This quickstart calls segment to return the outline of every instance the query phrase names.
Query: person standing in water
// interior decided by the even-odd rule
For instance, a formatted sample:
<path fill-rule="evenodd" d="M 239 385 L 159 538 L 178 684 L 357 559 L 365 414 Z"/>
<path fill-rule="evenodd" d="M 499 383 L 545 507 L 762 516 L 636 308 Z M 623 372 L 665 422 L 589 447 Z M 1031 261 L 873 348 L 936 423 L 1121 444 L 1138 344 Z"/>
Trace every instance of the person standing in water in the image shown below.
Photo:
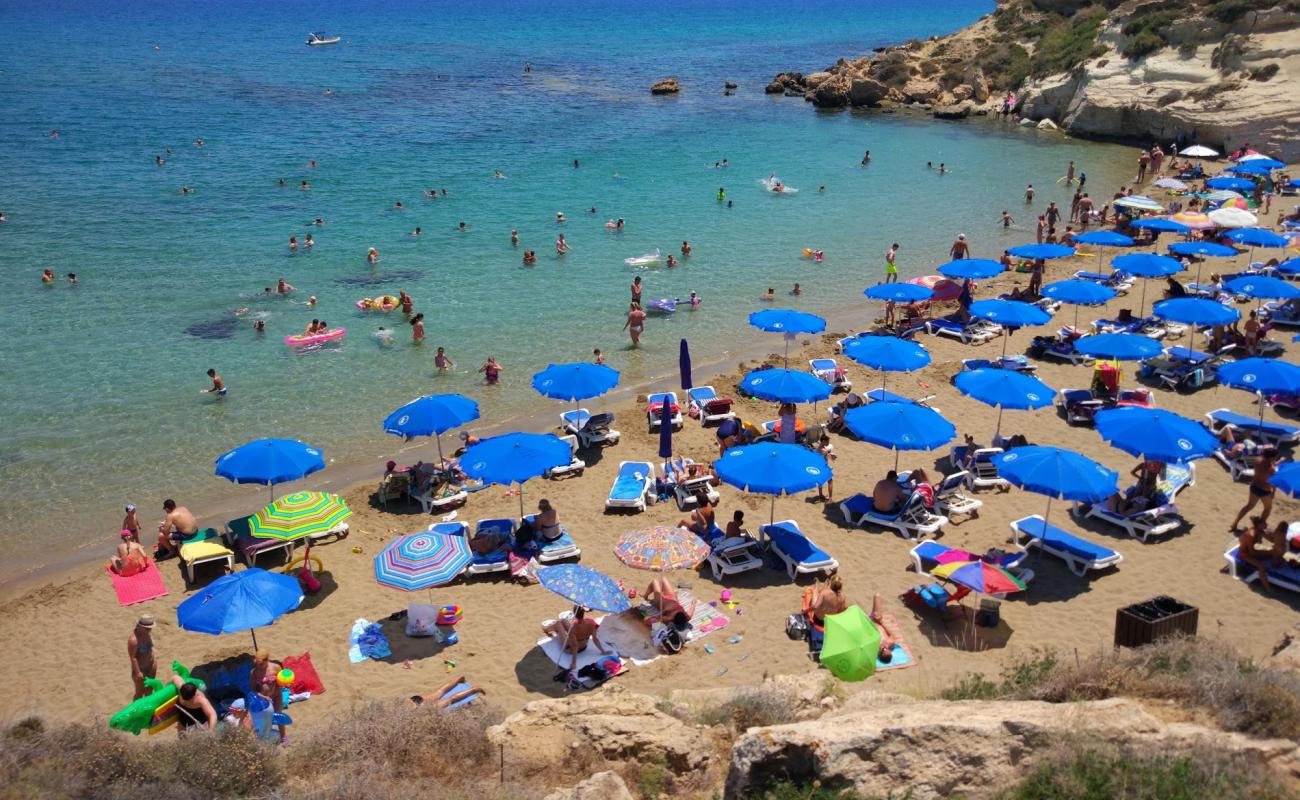
<path fill-rule="evenodd" d="M 444 347 L 438 346 L 435 356 L 435 365 L 440 372 L 445 372 L 449 369 L 455 369 L 455 363 L 445 352 Z"/>
<path fill-rule="evenodd" d="M 477 371 L 485 375 L 485 382 L 489 385 L 495 385 L 498 383 L 500 374 L 503 368 L 496 360 L 494 356 L 488 356 L 486 363 Z"/>
<path fill-rule="evenodd" d="M 631 292 L 631 302 L 640 304 L 642 293 L 642 280 L 640 276 L 635 276 L 630 286 Z"/>
<path fill-rule="evenodd" d="M 208 369 L 206 373 L 213 383 L 212 387 L 206 390 L 206 393 L 213 393 L 220 397 L 226 396 L 228 392 L 228 388 L 226 387 L 222 378 L 216 373 L 215 369 Z"/>
<path fill-rule="evenodd" d="M 418 313 L 409 321 L 412 328 L 413 343 L 417 344 L 421 343 L 424 339 L 425 334 L 423 321 L 424 317 L 423 313 Z"/>
<path fill-rule="evenodd" d="M 886 269 L 885 284 L 897 282 L 898 278 L 898 274 L 895 261 L 897 253 L 900 247 L 899 243 L 895 242 L 891 246 L 886 255 Z"/>
<path fill-rule="evenodd" d="M 644 329 L 644 323 L 646 316 L 639 303 L 634 301 L 630 303 L 630 307 L 624 327 L 629 333 L 633 349 L 638 348 L 640 337 Z"/>
<path fill-rule="evenodd" d="M 556 241 L 555 246 L 556 253 L 559 255 L 563 255 L 569 252 L 570 248 L 563 233 L 560 233 Z"/>
<path fill-rule="evenodd" d="M 861 166 L 865 167 L 870 163 L 871 157 L 870 150 L 866 150 L 864 155 L 860 163 Z"/>

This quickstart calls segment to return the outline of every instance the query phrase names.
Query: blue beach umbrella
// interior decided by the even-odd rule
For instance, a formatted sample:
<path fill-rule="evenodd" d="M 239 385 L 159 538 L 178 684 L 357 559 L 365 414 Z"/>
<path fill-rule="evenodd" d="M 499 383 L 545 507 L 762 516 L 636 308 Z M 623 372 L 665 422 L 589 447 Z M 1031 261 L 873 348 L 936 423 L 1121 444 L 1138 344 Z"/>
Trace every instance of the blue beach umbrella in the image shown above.
<path fill-rule="evenodd" d="M 442 458 L 439 434 L 479 418 L 479 408 L 476 402 L 460 394 L 434 394 L 420 397 L 393 411 L 383 422 L 383 432 L 409 439 L 418 436 L 435 436 L 440 462 Z"/>
<path fill-rule="evenodd" d="M 893 371 L 904 372 L 916 371 L 931 363 L 931 354 L 917 343 L 892 336 L 864 336 L 852 339 L 843 347 L 845 356 L 866 366 L 882 371 L 882 390 L 885 385 L 885 373 Z"/>
<path fill-rule="evenodd" d="M 1098 230 L 1073 235 L 1072 241 L 1077 244 L 1089 244 L 1107 247 L 1126 247 L 1134 245 L 1134 240 L 1130 237 L 1107 230 Z"/>
<path fill-rule="evenodd" d="M 1027 244 L 1018 246 L 1009 249 L 1010 255 L 1020 258 L 1031 259 L 1043 259 L 1047 260 L 1071 256 L 1075 254 L 1075 249 L 1066 245 L 1054 244 Z"/>
<path fill-rule="evenodd" d="M 714 464 L 715 471 L 720 480 L 747 492 L 773 495 L 770 521 L 774 521 L 775 497 L 809 490 L 824 484 L 834 476 L 825 458 L 820 454 L 802 446 L 770 442 L 762 442 L 728 449 Z"/>
<path fill-rule="evenodd" d="M 1280 466 L 1270 479 L 1270 483 L 1293 497 L 1300 497 L 1300 462 L 1291 462 Z"/>
<path fill-rule="evenodd" d="M 1035 377 L 1011 370 L 995 368 L 984 368 L 959 372 L 954 379 L 954 383 L 960 392 L 988 405 L 998 407 L 998 416 L 993 441 L 1000 439 L 1000 426 L 1003 409 L 1007 408 L 1025 410 L 1040 408 L 1052 404 L 1056 391 Z"/>
<path fill-rule="evenodd" d="M 1149 460 L 1180 463 L 1211 456 L 1217 450 L 1218 440 L 1206 427 L 1198 422 L 1162 409 L 1134 407 L 1119 407 L 1099 411 L 1095 417 L 1096 429 L 1103 439 L 1124 452 Z"/>
<path fill-rule="evenodd" d="M 1295 178 L 1290 180 L 1288 185 L 1293 188 L 1300 188 L 1300 178 Z"/>
<path fill-rule="evenodd" d="M 1002 274 L 1006 269 L 1000 262 L 988 259 L 975 259 L 958 259 L 938 267 L 938 272 L 949 278 L 960 279 L 985 280 Z"/>
<path fill-rule="evenodd" d="M 1281 262 L 1274 267 L 1277 271 L 1289 274 L 1293 274 L 1300 273 L 1300 257 L 1294 257 Z"/>
<path fill-rule="evenodd" d="M 1281 299 L 1285 300 L 1300 297 L 1300 289 L 1291 282 L 1267 276 L 1251 275 L 1245 275 L 1233 279 L 1225 283 L 1224 289 L 1232 294 L 1261 299 Z"/>
<path fill-rule="evenodd" d="M 1112 259 L 1111 264 L 1113 268 L 1133 275 L 1146 278 L 1163 277 L 1182 271 L 1184 267 L 1178 260 L 1171 257 L 1154 253 L 1137 253 L 1120 256 Z M 1145 306 L 1146 281 L 1144 281 L 1140 300 L 1139 315 L 1143 313 Z"/>
<path fill-rule="evenodd" d="M 1255 185 L 1254 182 L 1246 179 L 1226 176 L 1222 176 L 1209 179 L 1206 182 L 1206 186 L 1215 189 L 1237 191 L 1252 191 Z"/>
<path fill-rule="evenodd" d="M 827 399 L 834 389 L 829 383 L 807 372 L 774 368 L 754 371 L 745 376 L 740 385 L 741 390 L 755 398 L 777 402 L 804 403 Z"/>
<path fill-rule="evenodd" d="M 749 324 L 766 332 L 778 332 L 785 335 L 786 350 L 785 354 L 788 366 L 788 344 L 793 335 L 803 333 L 818 333 L 825 330 L 826 324 L 824 319 L 816 315 L 791 309 L 769 309 L 750 313 Z"/>
<path fill-rule="evenodd" d="M 178 625 L 185 630 L 219 635 L 268 626 L 284 614 L 298 608 L 304 597 L 299 581 L 293 576 L 269 572 L 259 568 L 251 568 L 219 578 L 181 603 L 176 609 Z M 252 634 L 254 649 L 258 649 L 255 630 Z"/>
<path fill-rule="evenodd" d="M 591 568 L 575 564 L 562 564 L 538 569 L 538 579 L 543 587 L 576 605 L 589 609 L 617 613 L 630 609 L 631 605 L 625 592 L 613 579 Z"/>
<path fill-rule="evenodd" d="M 1074 328 L 1078 328 L 1078 305 L 1103 305 L 1117 295 L 1116 290 L 1091 281 L 1076 279 L 1068 279 L 1048 284 L 1041 289 L 1042 296 L 1058 301 L 1075 305 Z"/>
<path fill-rule="evenodd" d="M 326 468 L 322 453 L 319 449 L 296 440 L 277 438 L 265 438 L 249 442 L 223 454 L 216 459 L 214 474 L 240 484 L 251 483 L 273 486 L 280 483 L 296 480 Z"/>
<path fill-rule="evenodd" d="M 571 459 L 570 445 L 551 434 L 537 434 L 516 432 L 485 439 L 469 447 L 461 458 L 462 469 L 470 477 L 497 484 L 519 484 L 520 512 L 523 517 L 523 497 L 522 484 L 532 478 L 540 476 L 548 470 L 569 464 Z"/>
<path fill-rule="evenodd" d="M 672 410 L 672 404 L 666 402 L 661 404 L 659 434 L 659 456 L 664 459 L 671 459 L 673 452 L 672 441 L 673 437 Z"/>
<path fill-rule="evenodd" d="M 683 337 L 680 341 L 679 352 L 679 367 L 681 383 L 681 390 L 688 391 L 693 388 L 692 373 L 692 363 L 687 340 Z"/>
<path fill-rule="evenodd" d="M 473 555 L 467 536 L 424 531 L 394 539 L 374 558 L 374 571 L 377 582 L 383 585 L 408 591 L 427 589 L 451 582 L 473 561 Z"/>
<path fill-rule="evenodd" d="M 1099 502 L 1113 494 L 1117 487 L 1117 473 L 1090 459 L 1075 452 L 1054 447 L 1038 446 L 1024 446 L 994 456 L 992 460 L 1000 476 L 1012 484 L 1026 490 L 1046 495 L 1048 499 L 1043 521 L 1049 518 L 1052 499 L 1065 499 L 1086 502 Z"/>
<path fill-rule="evenodd" d="M 585 362 L 573 362 L 561 364 L 552 364 L 535 374 L 532 379 L 532 386 L 539 393 L 546 397 L 569 401 L 575 401 L 600 396 L 618 385 L 619 372 L 605 365 Z"/>
<path fill-rule="evenodd" d="M 1224 172 L 1230 172 L 1236 174 L 1246 174 L 1268 176 L 1272 171 L 1272 169 L 1255 161 L 1246 161 L 1225 168 Z"/>
<path fill-rule="evenodd" d="M 1240 313 L 1235 309 L 1213 300 L 1183 297 L 1158 302 L 1153 305 L 1153 315 L 1164 319 L 1196 326 L 1229 325 L 1240 318 Z"/>
<path fill-rule="evenodd" d="M 1253 227 L 1251 228 L 1239 228 L 1225 232 L 1224 236 L 1237 244 L 1246 245 L 1250 247 L 1268 247 L 1273 248 L 1284 247 L 1289 244 L 1289 240 L 1267 229 Z"/>
<path fill-rule="evenodd" d="M 914 284 L 904 283 L 889 283 L 876 285 L 864 290 L 864 295 L 875 300 L 908 303 L 927 300 L 933 297 L 934 291 L 926 287 Z"/>
<path fill-rule="evenodd" d="M 1170 219 L 1156 217 L 1137 220 L 1130 223 L 1130 227 L 1136 229 L 1153 230 L 1159 232 L 1168 232 L 1182 234 L 1188 233 L 1191 229 L 1186 225 Z"/>
<path fill-rule="evenodd" d="M 1105 333 L 1086 336 L 1076 340 L 1076 347 L 1079 352 L 1089 357 L 1108 360 L 1143 360 L 1160 354 L 1163 348 L 1158 341 L 1142 335 L 1126 333 Z"/>
<path fill-rule="evenodd" d="M 1265 395 L 1282 394 L 1300 394 L 1300 366 L 1277 359 L 1253 357 L 1222 365 L 1216 370 L 1219 382 L 1232 387 Z"/>
<path fill-rule="evenodd" d="M 1232 257 L 1238 255 L 1238 251 L 1232 247 L 1212 242 L 1196 241 L 1194 242 L 1177 242 L 1169 245 L 1167 249 L 1172 253 L 1179 255 L 1191 255 L 1213 257 Z"/>
<path fill-rule="evenodd" d="M 1020 327 L 1041 325 L 1050 321 L 1051 315 L 1040 307 L 1020 301 L 997 299 L 988 299 L 973 302 L 969 308 L 970 315 L 996 323 L 1004 328 L 1003 347 L 1003 356 L 1005 356 L 1011 332 Z"/>
<path fill-rule="evenodd" d="M 1237 164 L 1250 164 L 1259 166 L 1271 170 L 1286 168 L 1287 164 L 1278 160 L 1264 156 L 1257 156 L 1253 157 L 1249 156 L 1237 159 Z"/>
<path fill-rule="evenodd" d="M 895 469 L 897 469 L 900 450 L 931 450 L 950 442 L 956 435 L 955 427 L 937 412 L 925 406 L 909 402 L 880 401 L 848 410 L 844 417 L 845 424 L 853 434 L 862 440 L 895 450 Z"/>

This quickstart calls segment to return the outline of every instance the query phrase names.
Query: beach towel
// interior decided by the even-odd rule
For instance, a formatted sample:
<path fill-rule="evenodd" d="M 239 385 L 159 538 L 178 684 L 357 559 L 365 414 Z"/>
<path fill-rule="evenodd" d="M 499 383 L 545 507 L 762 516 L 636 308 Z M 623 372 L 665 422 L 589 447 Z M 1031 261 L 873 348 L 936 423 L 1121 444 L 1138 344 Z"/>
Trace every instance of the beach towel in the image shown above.
<path fill-rule="evenodd" d="M 441 695 L 439 699 L 447 698 L 468 690 L 472 688 L 471 684 L 463 680 Z M 445 708 L 458 708 L 468 704 L 479 698 L 480 695 L 476 693 L 450 704 Z"/>
<path fill-rule="evenodd" d="M 290 688 L 291 694 L 296 695 L 306 692 L 316 695 L 324 693 L 325 689 L 312 662 L 310 652 L 306 652 L 299 656 L 287 657 L 283 659 L 283 667 L 294 672 L 294 679 Z"/>
<path fill-rule="evenodd" d="M 891 661 L 887 663 L 881 662 L 878 657 L 876 666 L 877 672 L 893 669 L 898 669 L 915 666 L 916 660 L 900 636 L 896 638 Z M 892 612 L 885 612 L 881 615 L 890 628 L 897 633 L 901 630 L 898 623 L 897 619 Z"/>
<path fill-rule="evenodd" d="M 605 639 L 604 623 L 611 617 L 608 616 L 596 621 L 600 627 L 598 634 L 610 654 L 602 654 L 594 642 L 590 642 L 584 651 L 578 654 L 577 660 L 572 671 L 574 675 L 585 667 L 596 663 L 617 651 Z M 538 640 L 537 645 L 558 668 L 569 670 L 572 654 L 564 651 L 560 639 L 544 636 Z M 591 688 L 597 682 L 579 677 L 576 681 L 584 688 Z M 629 659 L 620 658 L 620 670 L 609 678 L 627 671 Z M 549 624 L 553 620 L 547 620 L 545 624 Z"/>
<path fill-rule="evenodd" d="M 369 659 L 376 659 L 388 657 L 392 654 L 387 640 L 382 632 L 379 624 L 371 622 L 363 618 L 358 618 L 352 627 L 348 655 L 351 663 L 357 663 Z"/>
<path fill-rule="evenodd" d="M 167 595 L 168 593 L 155 563 L 150 559 L 146 568 L 140 572 L 128 577 L 118 575 L 109 566 L 105 566 L 121 606 L 125 606 L 146 601 Z"/>

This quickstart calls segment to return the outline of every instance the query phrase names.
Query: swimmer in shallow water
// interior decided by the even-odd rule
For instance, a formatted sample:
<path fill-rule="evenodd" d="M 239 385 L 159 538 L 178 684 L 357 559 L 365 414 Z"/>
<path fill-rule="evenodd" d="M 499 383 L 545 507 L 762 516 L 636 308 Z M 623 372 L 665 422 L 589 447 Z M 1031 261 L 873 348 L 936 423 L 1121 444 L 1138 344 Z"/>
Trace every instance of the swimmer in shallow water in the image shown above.
<path fill-rule="evenodd" d="M 215 369 L 208 369 L 206 373 L 213 383 L 212 387 L 206 390 L 205 393 L 215 394 L 220 397 L 227 396 L 228 389 L 224 383 L 223 379 L 216 373 Z"/>
<path fill-rule="evenodd" d="M 773 302 L 775 298 L 774 291 L 773 287 L 769 287 L 767 291 L 760 299 L 764 301 Z"/>
<path fill-rule="evenodd" d="M 374 264 L 378 262 L 379 258 L 379 251 L 375 248 L 372 247 L 368 249 L 367 258 L 368 263 Z"/>
<path fill-rule="evenodd" d="M 511 243 L 513 247 L 518 247 L 519 243 L 519 237 L 517 229 L 512 229 L 511 234 Z"/>
<path fill-rule="evenodd" d="M 666 266 L 671 268 L 675 266 L 679 263 L 671 253 L 667 255 Z"/>
<path fill-rule="evenodd" d="M 421 235 L 422 231 L 421 227 L 417 226 L 409 235 L 412 237 L 418 237 Z"/>
<path fill-rule="evenodd" d="M 8 221 L 4 213 L 0 211 L 0 223 L 4 223 Z"/>
<path fill-rule="evenodd" d="M 449 369 L 455 369 L 455 362 L 445 352 L 444 347 L 439 346 L 436 351 L 435 358 L 435 365 L 440 372 L 445 372 Z"/>
<path fill-rule="evenodd" d="M 464 232 L 468 231 L 468 227 L 464 221 L 459 221 L 457 229 L 460 232 Z"/>
<path fill-rule="evenodd" d="M 314 240 L 312 234 L 308 233 L 306 236 L 304 244 L 308 248 L 312 248 L 314 245 Z"/>
<path fill-rule="evenodd" d="M 691 308 L 699 308 L 701 304 L 701 300 L 695 291 L 690 291 L 689 302 Z"/>
<path fill-rule="evenodd" d="M 689 257 L 692 253 L 692 247 L 688 241 L 683 241 L 680 249 L 683 257 Z"/>
<path fill-rule="evenodd" d="M 499 169 L 494 172 L 494 178 L 503 179 L 507 178 L 507 176 L 503 174 Z"/>
<path fill-rule="evenodd" d="M 255 320 L 253 325 L 255 332 L 260 333 L 265 333 L 265 321 L 261 319 Z"/>
<path fill-rule="evenodd" d="M 563 223 L 567 221 L 563 212 L 557 211 L 555 217 L 555 221 L 558 223 Z"/>
<path fill-rule="evenodd" d="M 79 281 L 75 273 L 67 273 L 67 278 L 70 284 L 75 286 L 79 284 Z"/>
<path fill-rule="evenodd" d="M 47 268 L 43 272 L 41 278 L 42 283 L 48 284 L 52 284 L 56 281 L 55 275 L 52 269 Z"/>
<path fill-rule="evenodd" d="M 395 210 L 401 210 L 404 208 L 403 204 L 401 200 L 397 200 L 394 205 Z"/>
<path fill-rule="evenodd" d="M 295 235 L 291 235 L 289 238 L 288 246 L 291 251 L 296 251 L 298 248 L 298 244 L 297 239 Z"/>
<path fill-rule="evenodd" d="M 800 296 L 803 292 L 799 283 L 795 283 L 790 293 L 793 296 Z"/>
<path fill-rule="evenodd" d="M 276 293 L 281 294 L 286 294 L 295 290 L 294 286 L 286 282 L 286 280 L 282 277 L 277 281 Z"/>
<path fill-rule="evenodd" d="M 563 233 L 560 233 L 555 244 L 555 249 L 557 254 L 562 255 L 570 251 L 570 246 L 566 241 Z"/>
<path fill-rule="evenodd" d="M 306 190 L 310 189 L 309 183 L 305 180 L 300 182 L 298 189 L 302 190 Z"/>

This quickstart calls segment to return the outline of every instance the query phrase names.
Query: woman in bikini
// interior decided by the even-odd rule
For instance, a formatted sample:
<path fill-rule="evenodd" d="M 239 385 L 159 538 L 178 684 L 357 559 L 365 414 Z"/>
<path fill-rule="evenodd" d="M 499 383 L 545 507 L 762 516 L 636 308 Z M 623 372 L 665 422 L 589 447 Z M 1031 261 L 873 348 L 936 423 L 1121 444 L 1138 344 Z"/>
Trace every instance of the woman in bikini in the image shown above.
<path fill-rule="evenodd" d="M 685 607 L 679 600 L 674 589 L 663 575 L 654 577 L 643 594 L 644 600 L 657 608 L 658 615 L 643 618 L 643 622 L 651 626 L 656 621 L 672 624 L 677 630 L 685 630 L 688 626 L 699 601 L 692 600 L 689 608 Z"/>
<path fill-rule="evenodd" d="M 636 302 L 631 302 L 624 328 L 629 332 L 633 348 L 639 347 L 639 340 L 644 328 L 645 313 L 641 308 L 640 304 Z"/>
<path fill-rule="evenodd" d="M 1249 496 L 1247 504 L 1239 511 L 1230 528 L 1230 532 L 1237 534 L 1242 518 L 1258 503 L 1262 505 L 1261 521 L 1265 523 L 1270 515 L 1276 490 L 1271 483 L 1271 478 L 1276 471 L 1278 454 L 1276 447 L 1268 446 L 1263 449 L 1254 467 L 1254 473 L 1249 486 Z"/>
<path fill-rule="evenodd" d="M 557 680 L 562 680 L 575 669 L 578 655 L 585 650 L 589 641 L 594 641 L 601 654 L 604 655 L 610 653 L 601 642 L 597 632 L 598 626 L 596 622 L 585 618 L 585 608 L 576 607 L 572 619 L 560 619 L 543 625 L 543 632 L 549 637 L 561 640 L 563 651 L 572 655 L 569 669 L 562 671 L 556 676 Z"/>
<path fill-rule="evenodd" d="M 494 356 L 489 356 L 486 362 L 478 371 L 485 375 L 485 382 L 489 385 L 497 385 L 500 373 L 503 369 L 501 365 L 495 360 Z"/>
<path fill-rule="evenodd" d="M 558 514 L 547 499 L 541 499 L 538 504 L 538 512 L 534 519 L 535 531 L 544 543 L 553 543 L 562 537 L 564 532 L 558 521 Z"/>

